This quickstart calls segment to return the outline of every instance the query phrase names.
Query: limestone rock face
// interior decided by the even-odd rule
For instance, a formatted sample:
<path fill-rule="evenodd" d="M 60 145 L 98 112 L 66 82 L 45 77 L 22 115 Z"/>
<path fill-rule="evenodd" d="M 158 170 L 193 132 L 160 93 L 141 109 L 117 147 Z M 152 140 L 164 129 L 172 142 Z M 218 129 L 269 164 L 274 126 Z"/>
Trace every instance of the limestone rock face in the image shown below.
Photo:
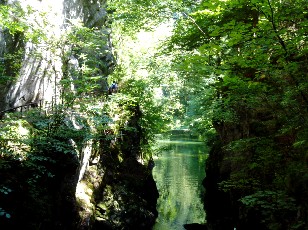
<path fill-rule="evenodd" d="M 102 48 L 106 50 L 104 57 L 98 57 L 99 59 L 110 63 L 114 60 L 111 53 L 110 30 L 105 26 L 107 13 L 105 9 L 105 0 L 97 0 L 93 1 L 81 0 L 46 0 L 42 1 L 38 0 L 12 0 L 5 3 L 9 5 L 16 5 L 28 13 L 25 19 L 27 24 L 31 27 L 28 32 L 31 34 L 31 30 L 34 32 L 40 31 L 45 35 L 45 39 L 34 42 L 30 39 L 26 39 L 22 33 L 17 33 L 12 35 L 5 29 L 0 29 L 0 60 L 6 69 L 8 75 L 17 75 L 18 77 L 5 83 L 1 82 L 0 83 L 2 89 L 0 93 L 0 111 L 34 102 L 42 101 L 56 103 L 59 98 L 61 91 L 59 83 L 63 76 L 63 67 L 64 63 L 69 63 L 76 62 L 76 57 L 73 56 L 67 57 L 67 53 L 69 53 L 71 48 L 70 44 L 62 44 L 64 37 L 70 30 L 75 21 L 83 22 L 86 27 L 95 27 L 101 30 L 105 35 L 106 45 Z M 9 60 L 8 55 L 17 53 L 18 50 L 21 53 L 20 58 L 20 67 L 18 72 L 10 70 L 9 66 L 16 60 Z"/>

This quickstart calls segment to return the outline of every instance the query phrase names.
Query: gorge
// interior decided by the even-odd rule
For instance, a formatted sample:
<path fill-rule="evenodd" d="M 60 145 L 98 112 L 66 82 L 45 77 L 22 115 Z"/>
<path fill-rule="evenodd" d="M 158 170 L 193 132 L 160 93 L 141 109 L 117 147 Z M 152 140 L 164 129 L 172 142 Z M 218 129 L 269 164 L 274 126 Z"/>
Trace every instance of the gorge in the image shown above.
<path fill-rule="evenodd" d="M 0 0 L 0 229 L 158 229 L 263 230 L 308 230 L 308 128 L 307 39 L 308 12 L 306 0 L 288 1 L 221 0 L 201 1 L 163 0 L 148 1 L 114 0 Z M 117 82 L 117 91 L 108 88 L 113 82 Z M 168 145 L 161 145 L 157 137 L 167 141 Z M 186 176 L 196 172 L 194 180 Z"/>

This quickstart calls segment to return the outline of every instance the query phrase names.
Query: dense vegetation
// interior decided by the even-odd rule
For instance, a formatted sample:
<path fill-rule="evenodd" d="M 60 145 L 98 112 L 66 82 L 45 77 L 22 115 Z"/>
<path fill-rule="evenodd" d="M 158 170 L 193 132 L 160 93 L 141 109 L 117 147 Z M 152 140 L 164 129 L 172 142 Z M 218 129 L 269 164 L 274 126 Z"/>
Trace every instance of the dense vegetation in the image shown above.
<path fill-rule="evenodd" d="M 220 160 L 213 156 L 221 165 L 218 170 L 222 175 L 218 180 L 219 188 L 230 195 L 234 212 L 239 214 L 235 217 L 228 213 L 234 225 L 242 229 L 303 229 L 307 228 L 307 122 L 307 9 L 304 1 L 283 1 L 279 2 L 269 1 L 204 1 L 189 15 L 177 21 L 175 31 L 168 45 L 173 51 L 184 50 L 184 54 L 175 57 L 175 66 L 187 81 L 194 96 L 190 103 L 196 103 L 201 129 L 209 119 L 217 134 L 217 139 L 220 143 L 220 149 L 212 154 L 221 154 Z M 213 162 L 209 161 L 208 169 L 213 169 Z"/>
<path fill-rule="evenodd" d="M 220 146 L 219 150 L 213 151 L 212 154 L 221 155 L 220 159 L 214 156 L 208 163 L 208 169 L 212 171 L 216 160 L 222 166 L 217 166 L 221 176 L 216 176 L 220 189 L 229 194 L 233 208 L 227 215 L 233 225 L 243 229 L 303 229 L 307 228 L 307 156 L 307 32 L 307 10 L 304 1 L 214 1 L 208 2 L 204 1 L 189 15 L 177 21 L 175 32 L 168 45 L 174 52 L 183 51 L 182 55 L 175 57 L 175 66 L 190 85 L 190 91 L 193 96 L 190 103 L 195 103 L 198 111 L 194 117 L 200 129 L 209 123 L 215 128 Z M 239 213 L 234 216 L 231 212 Z"/>
<path fill-rule="evenodd" d="M 69 92 L 71 81 L 68 77 L 61 82 L 64 92 L 62 96 L 64 103 L 49 117 L 41 117 L 39 122 L 31 122 L 31 130 L 26 139 L 12 134 L 15 125 L 9 120 L 10 128 L 2 122 L 0 168 L 11 167 L 3 156 L 9 155 L 18 162 L 21 156 L 30 159 L 26 165 L 35 171 L 27 182 L 30 187 L 43 175 L 52 176 L 52 171 L 38 166 L 38 160 L 55 164 L 55 160 L 40 153 L 41 148 L 51 148 L 50 143 L 56 142 L 57 150 L 72 154 L 71 144 L 60 142 L 63 136 L 69 137 L 77 143 L 100 137 L 111 120 L 114 135 L 118 135 L 130 116 L 129 107 L 138 105 L 142 112 L 141 125 L 143 137 L 141 141 L 142 152 L 151 155 L 149 146 L 155 133 L 166 131 L 172 127 L 187 126 L 213 147 L 207 165 L 208 177 L 205 183 L 218 191 L 224 203 L 217 203 L 216 212 L 209 204 L 207 219 L 211 229 L 226 229 L 221 223 L 227 223 L 228 228 L 247 229 L 307 229 L 308 209 L 308 123 L 307 42 L 308 10 L 306 0 L 284 1 L 261 0 L 163 1 L 136 1 L 118 0 L 109 2 L 110 24 L 113 30 L 113 43 L 116 50 L 117 66 L 106 66 L 106 59 L 98 63 L 94 54 L 101 45 L 101 30 L 85 28 L 80 24 L 58 43 L 52 42 L 58 48 L 69 43 L 83 64 L 78 73 L 78 93 Z M 36 42 L 45 38 L 39 30 L 32 31 L 24 24 L 12 24 L 6 13 L 8 8 L 1 8 L 2 25 L 15 36 L 22 33 L 26 39 L 31 39 Z M 79 123 L 85 123 L 85 129 L 79 131 L 64 125 L 65 111 L 77 105 L 87 117 Z M 102 108 L 98 105 L 107 99 L 100 92 L 100 78 L 107 75 L 119 83 L 120 93 L 108 97 L 108 105 Z M 139 37 L 138 31 L 155 36 L 161 33 L 171 34 L 162 44 L 150 37 Z M 10 70 L 5 66 L 0 66 L 6 74 L 0 78 L 2 85 L 8 80 L 7 73 L 16 74 L 16 69 Z M 14 189 L 4 183 L 0 189 L 0 194 L 3 198 Z M 8 208 L 1 206 L 0 214 L 10 218 Z M 26 155 L 16 152 L 16 145 L 26 151 Z M 64 77 L 70 74 L 68 68 L 63 68 Z M 71 53 L 60 56 L 65 60 Z M 94 124 L 95 130 L 91 130 L 89 123 Z M 211 211 L 221 216 L 211 216 Z M 228 206 L 223 213 L 224 205 Z"/>
<path fill-rule="evenodd" d="M 169 8 L 159 12 L 166 17 L 166 12 L 172 12 L 174 29 L 171 37 L 166 41 L 160 54 L 169 56 L 172 63 L 163 65 L 164 69 L 168 68 L 169 74 L 162 75 L 170 80 L 168 83 L 172 88 L 174 77 L 169 77 L 172 72 L 176 73 L 176 81 L 181 83 L 176 94 L 180 104 L 178 108 L 186 109 L 173 111 L 173 116 L 179 118 L 214 145 L 207 167 L 210 177 L 205 181 L 212 186 L 216 186 L 230 201 L 217 207 L 219 214 L 229 203 L 230 209 L 220 221 L 209 213 L 208 220 L 214 229 L 224 229 L 220 224 L 227 221 L 230 228 L 236 226 L 240 229 L 307 229 L 307 196 L 308 192 L 307 183 L 308 174 L 307 161 L 307 107 L 308 103 L 307 76 L 307 1 L 250 1 L 246 0 L 236 1 L 216 1 L 201 1 L 193 5 L 187 1 L 183 4 L 168 4 Z M 120 12 L 121 17 L 132 16 Z M 157 56 L 153 56 L 154 60 L 161 60 Z M 153 7 L 148 5 L 147 13 Z M 210 178 L 214 170 L 217 174 Z"/>
<path fill-rule="evenodd" d="M 16 228 L 37 229 L 75 229 L 90 225 L 89 214 L 93 225 L 95 215 L 109 219 L 112 225 L 120 225 L 119 218 L 124 218 L 123 214 L 111 197 L 122 198 L 121 205 L 125 205 L 125 220 L 134 224 L 133 217 L 142 225 L 142 217 L 146 223 L 150 225 L 149 218 L 156 220 L 150 211 L 138 219 L 137 213 L 144 208 L 155 209 L 156 197 L 155 189 L 150 190 L 151 198 L 145 190 L 151 188 L 151 178 L 145 171 L 146 167 L 138 165 L 137 159 L 146 160 L 149 156 L 149 138 L 154 126 L 146 122 L 150 110 L 155 108 L 149 105 L 147 110 L 140 112 L 140 98 L 133 94 L 126 94 L 122 86 L 124 93 L 108 94 L 108 87 L 114 79 L 107 77 L 113 70 L 115 60 L 109 46 L 110 36 L 107 19 L 106 24 L 99 27 L 90 27 L 77 20 L 71 20 L 67 29 L 60 37 L 47 35 L 49 28 L 42 30 L 46 25 L 46 13 L 36 11 L 30 7 L 25 10 L 17 4 L 11 5 L 0 5 L 0 22 L 7 43 L 13 46 L 4 46 L 4 56 L 0 65 L 1 74 L 0 85 L 5 91 L 14 84 L 24 70 L 22 62 L 25 58 L 43 62 L 48 61 L 44 59 L 50 55 L 55 61 L 50 61 L 41 78 L 51 76 L 54 86 L 52 102 L 42 105 L 37 101 L 29 106 L 21 106 L 16 109 L 6 105 L 9 109 L 1 111 L 0 136 L 0 226 L 6 229 Z M 90 163 L 100 170 L 100 175 L 92 176 L 97 172 L 93 170 L 85 176 L 87 191 L 96 190 L 104 191 L 104 197 L 100 194 L 91 195 L 88 203 L 76 196 L 77 186 Z M 124 188 L 132 176 L 124 173 L 128 171 L 139 177 L 139 181 L 130 184 L 128 188 Z M 104 202 L 98 199 L 104 199 L 105 205 L 94 215 L 96 202 Z M 61 61 L 61 71 L 56 70 L 56 61 Z M 38 48 L 26 50 L 25 43 Z M 141 193 L 136 187 L 145 186 L 143 183 L 147 183 Z M 108 193 L 117 188 L 117 195 Z M 35 16 L 37 21 L 26 20 Z M 91 153 L 85 161 L 86 151 Z M 61 75 L 61 80 L 57 80 L 57 74 Z M 109 186 L 105 191 L 100 187 Z M 40 49 L 40 44 L 44 44 L 44 49 Z M 148 200 L 153 200 L 153 205 L 149 204 Z M 137 207 L 140 202 L 145 207 Z M 115 179 L 118 174 L 122 174 L 120 178 Z M 108 171 L 108 175 L 104 176 L 104 171 Z M 154 117 L 158 117 L 157 113 L 153 113 Z M 133 164 L 133 170 L 128 168 Z"/>

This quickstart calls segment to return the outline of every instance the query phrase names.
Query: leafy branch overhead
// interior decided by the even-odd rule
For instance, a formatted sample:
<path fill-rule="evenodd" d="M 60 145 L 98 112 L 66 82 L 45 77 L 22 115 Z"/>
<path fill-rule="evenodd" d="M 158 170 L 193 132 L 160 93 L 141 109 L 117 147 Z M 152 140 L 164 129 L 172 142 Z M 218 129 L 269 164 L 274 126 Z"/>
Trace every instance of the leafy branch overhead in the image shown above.
<path fill-rule="evenodd" d="M 190 96 L 189 104 L 193 106 L 188 119 L 193 126 L 205 126 L 206 119 L 216 131 L 217 137 L 222 144 L 222 156 L 220 171 L 228 170 L 229 176 L 220 183 L 222 190 L 228 192 L 236 199 L 242 199 L 242 203 L 238 205 L 243 212 L 243 219 L 254 209 L 255 216 L 261 214 L 262 228 L 271 229 L 280 229 L 283 225 L 290 229 L 305 225 L 305 213 L 296 220 L 296 211 L 308 204 L 295 206 L 296 200 L 303 200 L 303 194 L 297 197 L 293 183 L 302 188 L 308 180 L 296 178 L 300 170 L 306 179 L 307 171 L 306 161 L 307 133 L 307 64 L 307 37 L 306 28 L 308 24 L 306 1 L 251 1 L 243 0 L 241 1 L 202 1 L 188 14 L 184 14 L 176 20 L 173 34 L 165 45 L 166 49 L 173 55 L 173 68 L 179 75 L 189 88 Z M 269 207 L 266 190 L 278 196 L 275 205 Z M 289 220 L 281 220 L 282 213 L 289 213 Z M 284 199 L 288 199 L 288 205 L 280 206 Z M 298 171 L 293 167 L 298 164 Z"/>

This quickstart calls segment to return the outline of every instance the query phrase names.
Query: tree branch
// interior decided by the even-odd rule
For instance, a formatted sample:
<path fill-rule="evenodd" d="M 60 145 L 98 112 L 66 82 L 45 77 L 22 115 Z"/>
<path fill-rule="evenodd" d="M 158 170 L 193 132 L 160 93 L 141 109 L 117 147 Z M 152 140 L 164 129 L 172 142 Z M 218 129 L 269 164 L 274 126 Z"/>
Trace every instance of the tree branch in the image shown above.
<path fill-rule="evenodd" d="M 206 34 L 202 29 L 191 16 L 187 15 L 184 11 L 183 14 L 191 20 L 197 27 L 201 32 L 202 34 L 206 36 Z"/>
<path fill-rule="evenodd" d="M 287 56 L 288 53 L 287 48 L 284 41 L 282 39 L 279 35 L 278 32 L 277 28 L 274 21 L 274 11 L 272 6 L 270 0 L 268 0 L 268 4 L 270 8 L 271 12 L 270 22 L 271 22 L 273 29 L 277 37 L 280 44 L 283 48 Z"/>

